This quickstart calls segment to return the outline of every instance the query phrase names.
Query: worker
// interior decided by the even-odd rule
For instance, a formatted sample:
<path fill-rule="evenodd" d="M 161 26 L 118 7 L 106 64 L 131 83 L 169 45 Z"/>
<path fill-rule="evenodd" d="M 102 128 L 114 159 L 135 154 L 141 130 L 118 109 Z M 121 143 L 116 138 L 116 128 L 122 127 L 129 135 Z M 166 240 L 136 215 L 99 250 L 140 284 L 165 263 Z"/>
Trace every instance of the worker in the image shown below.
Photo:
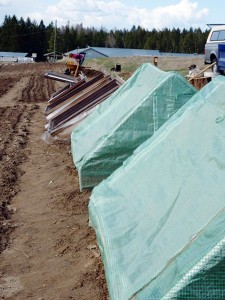
<path fill-rule="evenodd" d="M 72 53 L 68 56 L 77 60 L 80 66 L 81 66 L 84 60 L 85 55 L 80 53 Z"/>

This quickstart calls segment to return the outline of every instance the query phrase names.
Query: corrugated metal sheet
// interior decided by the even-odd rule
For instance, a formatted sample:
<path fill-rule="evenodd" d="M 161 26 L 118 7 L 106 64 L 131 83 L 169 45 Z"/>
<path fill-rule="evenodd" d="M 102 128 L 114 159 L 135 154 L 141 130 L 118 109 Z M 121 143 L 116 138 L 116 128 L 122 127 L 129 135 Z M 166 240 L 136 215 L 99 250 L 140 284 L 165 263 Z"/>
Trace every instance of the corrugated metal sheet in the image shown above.
<path fill-rule="evenodd" d="M 96 76 L 88 80 L 87 78 L 82 79 L 75 83 L 67 85 L 53 94 L 49 100 L 45 110 L 46 118 L 48 122 L 45 127 L 47 130 L 42 137 L 46 142 L 53 138 L 61 139 L 61 135 L 65 139 L 70 139 L 70 135 L 73 129 L 94 110 L 96 106 L 110 96 L 124 81 L 120 78 L 112 79 L 110 75 L 105 75 L 98 71 Z M 59 77 L 50 72 L 45 73 L 45 77 L 49 78 L 49 73 L 56 79 L 56 77 L 63 81 L 64 77 L 61 73 Z M 69 78 L 73 77 L 65 75 Z"/>
<path fill-rule="evenodd" d="M 51 96 L 51 97 L 48 102 L 52 100 L 50 99 L 53 99 L 59 95 L 63 93 L 67 90 L 72 86 L 73 86 L 73 84 L 69 84 L 67 85 L 53 93 Z"/>
<path fill-rule="evenodd" d="M 114 90 L 119 87 L 118 83 L 115 79 L 105 83 L 100 87 L 96 89 L 90 94 L 86 97 L 85 97 L 80 101 L 77 102 L 72 105 L 66 110 L 59 114 L 50 121 L 49 128 L 50 131 L 54 129 L 80 113 L 84 110 L 94 106 L 95 105 L 104 99 L 105 99 L 105 93 L 108 97 L 110 91 Z"/>
<path fill-rule="evenodd" d="M 82 95 L 80 94 L 81 92 L 86 93 L 91 89 L 93 89 L 96 84 L 98 84 L 99 81 L 104 78 L 103 74 L 99 74 L 99 75 L 87 82 L 84 81 L 86 80 L 82 80 L 75 85 L 72 86 L 67 90 L 61 94 L 52 99 L 49 100 L 49 104 L 46 106 L 45 113 L 48 114 L 53 110 L 58 109 L 56 108 L 63 105 L 67 102 L 73 98 L 75 100 L 74 101 L 79 99 Z"/>
<path fill-rule="evenodd" d="M 77 83 L 78 81 L 78 79 L 69 75 L 58 73 L 50 71 L 49 71 L 45 73 L 44 72 L 44 77 L 51 79 L 56 80 L 63 82 L 72 83 Z"/>

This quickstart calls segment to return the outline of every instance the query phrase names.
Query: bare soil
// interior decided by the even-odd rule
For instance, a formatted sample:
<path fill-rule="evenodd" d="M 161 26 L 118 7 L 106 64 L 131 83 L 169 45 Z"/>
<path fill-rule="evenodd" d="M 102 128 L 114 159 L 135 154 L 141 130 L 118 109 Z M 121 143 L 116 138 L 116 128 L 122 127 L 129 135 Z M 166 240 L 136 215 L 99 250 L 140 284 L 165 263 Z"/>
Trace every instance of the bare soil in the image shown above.
<path fill-rule="evenodd" d="M 88 204 L 90 192 L 80 192 L 77 173 L 72 162 L 69 143 L 57 142 L 51 145 L 47 145 L 40 139 L 44 130 L 45 120 L 43 113 L 46 104 L 52 93 L 59 89 L 63 83 L 44 78 L 43 74 L 48 71 L 64 72 L 65 64 L 55 64 L 39 63 L 37 64 L 0 64 L 0 199 L 0 299 L 46 299 L 50 300 L 65 299 L 96 299 L 101 300 L 108 299 L 108 293 L 103 269 L 94 231 L 88 224 Z"/>

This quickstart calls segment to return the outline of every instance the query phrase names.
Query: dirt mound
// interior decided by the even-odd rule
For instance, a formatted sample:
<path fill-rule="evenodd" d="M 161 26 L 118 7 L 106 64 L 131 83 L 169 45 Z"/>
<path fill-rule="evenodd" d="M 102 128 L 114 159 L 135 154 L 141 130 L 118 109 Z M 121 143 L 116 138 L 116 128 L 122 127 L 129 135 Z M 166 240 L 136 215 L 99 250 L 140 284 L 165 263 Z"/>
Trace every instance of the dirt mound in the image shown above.
<path fill-rule="evenodd" d="M 83 74 L 89 78 L 92 78 L 97 76 L 103 72 L 96 70 L 86 67 L 81 67 L 81 70 L 80 70 Z"/>

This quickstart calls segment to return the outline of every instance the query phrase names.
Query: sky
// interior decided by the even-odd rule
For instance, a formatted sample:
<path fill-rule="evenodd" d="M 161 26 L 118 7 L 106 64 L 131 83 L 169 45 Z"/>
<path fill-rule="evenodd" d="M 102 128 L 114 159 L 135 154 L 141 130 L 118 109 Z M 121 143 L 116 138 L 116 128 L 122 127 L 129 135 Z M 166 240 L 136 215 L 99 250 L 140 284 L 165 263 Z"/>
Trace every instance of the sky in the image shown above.
<path fill-rule="evenodd" d="M 52 21 L 57 27 L 61 26 L 83 24 L 83 27 L 93 27 L 97 29 L 103 28 L 107 30 L 124 29 L 130 30 L 134 24 L 136 26 L 140 25 L 143 28 L 150 30 L 154 29 L 159 30 L 165 28 L 183 28 L 188 29 L 191 27 L 196 28 L 200 27 L 203 30 L 208 29 L 206 24 L 225 23 L 224 15 L 225 9 L 225 0 L 219 0 L 215 1 L 209 0 L 159 0 L 155 1 L 151 0 L 63 0 L 40 0 L 36 1 L 28 0 L 0 0 L 0 25 L 2 25 L 6 15 L 11 16 L 15 15 L 19 19 L 22 17 L 25 21 L 28 17 L 33 21 L 35 20 L 38 24 L 42 19 L 46 26 Z"/>

